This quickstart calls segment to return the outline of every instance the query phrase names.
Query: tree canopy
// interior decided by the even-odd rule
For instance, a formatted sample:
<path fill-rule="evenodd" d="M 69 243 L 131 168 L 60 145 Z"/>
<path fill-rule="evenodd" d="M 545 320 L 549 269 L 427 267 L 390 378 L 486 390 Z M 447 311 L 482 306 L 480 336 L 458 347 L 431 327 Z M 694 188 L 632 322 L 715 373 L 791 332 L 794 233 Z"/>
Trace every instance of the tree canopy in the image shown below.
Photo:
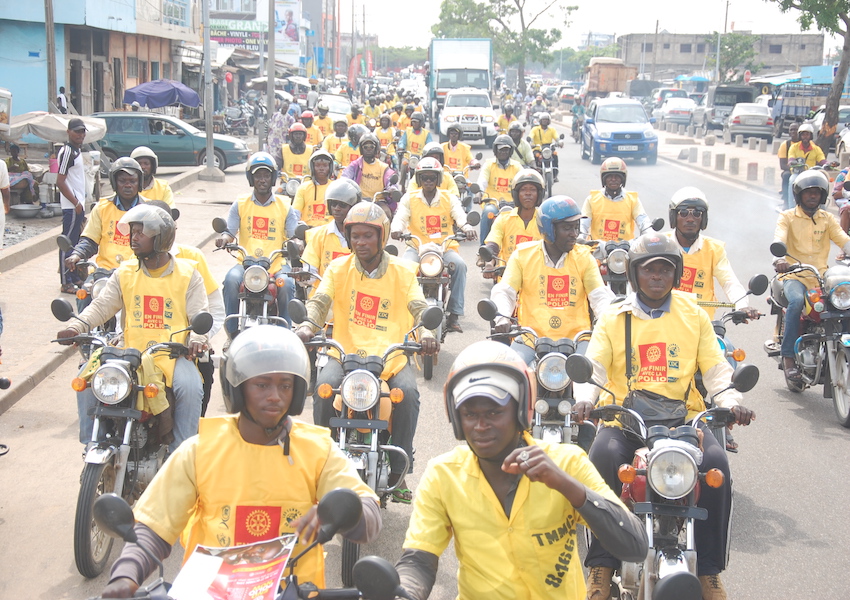
<path fill-rule="evenodd" d="M 759 40 L 759 36 L 744 33 L 732 32 L 721 35 L 720 62 L 719 74 L 721 82 L 732 82 L 741 81 L 746 70 L 755 73 L 762 65 L 754 61 L 757 55 L 755 45 Z M 717 62 L 716 50 L 718 33 L 716 32 L 705 38 L 708 50 L 706 64 L 709 68 L 714 69 Z"/>

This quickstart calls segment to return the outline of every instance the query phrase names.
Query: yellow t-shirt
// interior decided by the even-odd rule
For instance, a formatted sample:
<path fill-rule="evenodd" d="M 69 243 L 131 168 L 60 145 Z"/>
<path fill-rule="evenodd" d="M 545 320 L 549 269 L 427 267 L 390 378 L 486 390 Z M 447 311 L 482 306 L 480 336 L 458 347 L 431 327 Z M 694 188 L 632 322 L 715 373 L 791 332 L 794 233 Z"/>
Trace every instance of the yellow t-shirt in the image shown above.
<path fill-rule="evenodd" d="M 302 220 L 311 227 L 322 225 L 330 221 L 333 218 L 327 210 L 325 199 L 325 193 L 329 185 L 330 181 L 323 185 L 318 185 L 309 177 L 304 179 L 297 189 L 293 203 L 293 207 L 300 212 Z"/>
<path fill-rule="evenodd" d="M 511 257 L 518 245 L 527 242 L 541 240 L 542 236 L 537 226 L 537 209 L 535 209 L 535 217 L 530 220 L 527 225 L 520 216 L 518 207 L 508 212 L 499 214 L 493 223 L 490 232 L 485 241 L 497 244 L 500 248 L 499 257 L 506 261 Z"/>
<path fill-rule="evenodd" d="M 197 270 L 204 280 L 205 289 L 208 295 L 220 288 L 219 282 L 213 277 L 205 257 L 201 251 L 196 247 L 180 244 L 175 244 L 172 249 L 176 258 L 184 258 L 195 262 Z"/>
<path fill-rule="evenodd" d="M 497 124 L 500 134 L 506 134 L 511 123 L 518 120 L 515 115 L 511 115 L 509 120 L 504 113 L 498 119 Z"/>
<path fill-rule="evenodd" d="M 407 125 L 409 125 L 409 120 L 404 112 L 400 113 L 394 111 L 390 113 L 392 125 L 395 129 L 403 131 L 402 126 L 406 128 Z"/>
<path fill-rule="evenodd" d="M 644 210 L 636 192 L 625 192 L 622 200 L 616 202 L 607 197 L 602 190 L 594 190 L 586 201 L 582 209 L 583 216 L 591 219 L 590 232 L 592 239 L 608 241 L 609 240 L 631 240 L 634 236 L 634 228 L 635 220 Z"/>
<path fill-rule="evenodd" d="M 448 191 L 437 189 L 437 198 L 430 206 L 424 199 L 421 191 L 409 191 L 410 218 L 408 227 L 411 234 L 417 236 L 419 241 L 413 240 L 416 244 L 434 243 L 441 244 L 446 237 L 453 234 L 454 220 L 451 213 L 451 199 Z M 458 251 L 460 245 L 455 241 L 450 241 L 446 246 L 446 251 Z"/>
<path fill-rule="evenodd" d="M 88 219 L 81 235 L 90 239 L 98 244 L 98 253 L 95 260 L 99 267 L 107 269 L 115 269 L 122 262 L 135 256 L 130 247 L 129 233 L 125 235 L 118 231 L 117 224 L 126 212 L 114 204 L 115 196 L 100 199 L 93 209 Z"/>
<path fill-rule="evenodd" d="M 473 159 L 470 146 L 462 142 L 458 142 L 454 149 L 451 148 L 450 142 L 446 142 L 441 145 L 444 151 L 445 165 L 450 171 L 461 171 L 472 162 Z"/>
<path fill-rule="evenodd" d="M 533 127 L 531 131 L 532 145 L 550 144 L 554 142 L 558 139 L 558 132 L 552 127 L 548 127 L 544 130 L 540 125 Z"/>
<path fill-rule="evenodd" d="M 349 127 L 354 124 L 365 124 L 365 118 L 363 113 L 360 113 L 357 118 L 354 118 L 350 112 L 346 116 Z"/>
<path fill-rule="evenodd" d="M 456 183 L 450 172 L 444 167 L 442 179 L 438 189 L 444 190 L 455 196 L 459 196 L 459 191 Z M 421 189 L 414 176 L 409 181 L 407 187 L 408 191 L 416 191 Z"/>
<path fill-rule="evenodd" d="M 392 127 L 385 129 L 378 127 L 374 132 L 381 145 L 381 148 L 390 153 L 395 152 L 393 141 L 395 134 L 395 129 Z"/>
<path fill-rule="evenodd" d="M 305 147 L 305 151 L 300 154 L 295 154 L 287 143 L 281 149 L 283 161 L 282 171 L 291 177 L 303 177 L 310 173 L 309 161 L 312 154 L 312 148 L 309 144 Z"/>
<path fill-rule="evenodd" d="M 140 192 L 140 195 L 149 200 L 158 200 L 166 202 L 169 206 L 174 207 L 174 197 L 173 192 L 168 182 L 162 179 L 154 178 L 150 187 L 145 189 Z"/>
<path fill-rule="evenodd" d="M 484 196 L 498 200 L 505 200 L 509 202 L 513 201 L 511 193 L 512 183 L 515 176 L 523 168 L 515 161 L 511 160 L 508 164 L 507 168 L 502 168 L 496 159 L 492 159 L 489 169 L 489 177 Z"/>
<path fill-rule="evenodd" d="M 327 429 L 293 420 L 290 434 L 289 461 L 283 454 L 280 445 L 263 446 L 245 442 L 237 430 L 238 415 L 200 419 L 199 435 L 189 438 L 170 456 L 134 507 L 136 520 L 149 527 L 169 544 L 174 544 L 181 535 L 186 548 L 184 559 L 188 558 L 196 545 L 215 547 L 232 546 L 270 539 L 288 533 L 294 533 L 293 521 L 302 516 L 328 492 L 339 487 L 352 489 L 365 501 L 378 499 L 360 478 L 350 462 L 332 442 Z M 318 546 L 297 563 L 294 571 L 301 581 L 310 581 L 324 588 L 323 547 Z M 297 554 L 305 547 L 299 543 L 293 551 Z"/>
<path fill-rule="evenodd" d="M 347 142 L 339 147 L 334 154 L 336 162 L 343 168 L 348 166 L 355 160 L 361 156 L 357 147 L 352 147 L 350 142 Z"/>
<path fill-rule="evenodd" d="M 699 251 L 692 254 L 683 252 L 683 274 L 678 289 L 682 291 L 695 294 L 698 300 L 709 301 L 715 301 L 714 269 L 719 261 L 726 258 L 726 254 L 723 242 L 701 235 L 702 242 Z M 715 309 L 710 307 L 703 307 L 710 317 L 714 316 Z"/>
<path fill-rule="evenodd" d="M 405 150 L 410 153 L 416 155 L 421 155 L 426 143 L 429 131 L 423 127 L 417 135 L 411 127 L 406 127 L 406 145 Z"/>
<path fill-rule="evenodd" d="M 268 206 L 260 206 L 252 200 L 252 194 L 247 194 L 237 199 L 240 222 L 240 228 L 238 234 L 238 240 L 251 256 L 270 256 L 273 251 L 282 248 L 286 240 L 285 225 L 286 219 L 290 209 L 290 202 L 287 197 L 275 195 L 273 200 Z M 271 265 L 270 274 L 276 274 L 283 264 L 283 256 L 278 256 Z"/>
<path fill-rule="evenodd" d="M 327 117 L 318 117 L 314 118 L 313 125 L 319 128 L 322 133 L 323 138 L 332 134 L 333 132 L 333 121 L 330 117 L 326 116 Z"/>
<path fill-rule="evenodd" d="M 813 142 L 811 142 L 811 146 L 808 152 L 804 151 L 802 147 L 802 142 L 793 143 L 788 151 L 788 159 L 802 158 L 805 159 L 806 166 L 810 168 L 825 160 L 825 156 L 823 150 Z"/>
<path fill-rule="evenodd" d="M 325 135 L 319 127 L 315 123 L 309 128 L 307 130 L 306 144 L 311 152 L 314 146 L 320 145 L 323 140 Z"/>
<path fill-rule="evenodd" d="M 459 565 L 457 579 L 459 599 L 526 600 L 556 600 L 585 598 L 586 592 L 576 536 L 576 526 L 585 521 L 563 494 L 521 476 L 519 480 L 510 515 L 506 515 L 502 506 L 481 470 L 477 458 L 467 446 L 459 447 L 430 461 L 417 489 L 417 496 L 403 548 L 424 551 L 440 557 L 453 537 Z M 523 436 L 528 445 L 539 445 L 559 468 L 592 490 L 609 500 L 621 503 L 578 445 L 552 444 L 532 439 L 526 432 Z"/>
<path fill-rule="evenodd" d="M 311 229 L 306 232 L 306 247 L 301 257 L 302 261 L 317 269 L 319 275 L 323 276 L 329 264 L 335 259 L 350 254 L 350 250 L 335 233 L 330 230 L 332 223 L 328 223 L 319 227 Z"/>
<path fill-rule="evenodd" d="M 376 159 L 370 164 L 364 160 L 362 161 L 360 186 L 362 193 L 362 197 L 365 199 L 373 198 L 377 193 L 381 192 L 385 189 L 383 181 L 385 172 L 388 167 L 384 162 Z"/>
<path fill-rule="evenodd" d="M 364 108 L 363 114 L 367 119 L 371 118 L 378 119 L 382 113 L 381 107 L 378 104 L 373 107 L 371 105 L 367 104 Z"/>
<path fill-rule="evenodd" d="M 339 137 L 332 133 L 327 135 L 322 143 L 322 147 L 331 154 L 334 155 L 338 149 L 343 145 L 348 143 L 348 139 L 347 136 Z"/>
<path fill-rule="evenodd" d="M 823 274 L 827 268 L 831 241 L 841 249 L 850 239 L 842 229 L 836 216 L 820 208 L 811 218 L 799 207 L 780 212 L 773 238 L 786 243 L 788 254 L 786 260 L 792 264 L 798 260 L 803 263 L 813 265 Z M 817 280 L 812 276 L 792 274 L 784 276 L 802 281 L 810 289 L 817 286 Z"/>

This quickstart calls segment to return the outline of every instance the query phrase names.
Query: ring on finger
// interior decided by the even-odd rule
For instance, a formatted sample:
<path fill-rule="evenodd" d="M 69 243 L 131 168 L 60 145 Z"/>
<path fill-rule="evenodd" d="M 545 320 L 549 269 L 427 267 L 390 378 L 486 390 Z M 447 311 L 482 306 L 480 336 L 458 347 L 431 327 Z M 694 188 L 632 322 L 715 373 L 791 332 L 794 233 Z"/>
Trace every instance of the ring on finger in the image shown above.
<path fill-rule="evenodd" d="M 518 455 L 518 460 L 524 462 L 528 460 L 530 455 L 528 451 L 524 450 Z"/>

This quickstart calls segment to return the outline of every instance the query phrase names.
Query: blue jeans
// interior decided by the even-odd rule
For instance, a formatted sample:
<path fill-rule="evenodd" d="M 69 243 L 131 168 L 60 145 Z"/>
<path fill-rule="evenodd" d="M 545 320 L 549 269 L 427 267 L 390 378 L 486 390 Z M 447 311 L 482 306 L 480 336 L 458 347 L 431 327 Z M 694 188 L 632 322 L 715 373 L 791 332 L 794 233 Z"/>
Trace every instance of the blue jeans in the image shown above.
<path fill-rule="evenodd" d="M 413 441 L 420 410 L 419 392 L 413 367 L 409 364 L 388 380 L 389 388 L 400 388 L 404 394 L 403 401 L 392 406 L 392 443 L 405 451 L 410 459 L 410 471 L 413 471 Z M 344 375 L 341 363 L 331 358 L 317 374 L 315 387 L 316 391 L 321 384 L 328 383 L 334 388 L 338 388 L 342 381 Z M 331 418 L 337 415 L 333 405 L 333 397 L 324 400 L 315 392 L 313 396 L 313 420 L 316 425 L 327 427 Z M 390 467 L 392 473 L 402 473 L 404 460 L 396 453 L 390 453 Z"/>
<path fill-rule="evenodd" d="M 493 223 L 499 212 L 499 208 L 497 204 L 490 203 L 483 206 L 481 211 L 480 232 L 480 243 L 483 245 L 491 229 Z"/>
<path fill-rule="evenodd" d="M 464 315 L 465 293 L 465 287 L 467 275 L 467 265 L 456 251 L 448 251 L 443 254 L 443 259 L 446 265 L 454 265 L 454 268 L 450 270 L 450 295 L 445 309 L 447 313 L 458 315 Z M 417 250 L 409 247 L 405 252 L 402 258 L 418 264 L 419 260 L 419 255 Z"/>
<path fill-rule="evenodd" d="M 62 229 L 62 234 L 70 238 L 72 245 L 76 245 L 79 241 L 81 235 L 83 222 L 85 215 L 76 213 L 75 209 L 63 209 L 62 214 L 63 218 Z M 64 265 L 64 261 L 67 255 L 60 249 L 59 252 L 59 258 L 60 280 L 62 285 L 69 284 L 79 285 L 80 280 L 75 271 L 68 271 Z"/>
<path fill-rule="evenodd" d="M 174 439 L 169 446 L 169 451 L 173 452 L 183 441 L 198 433 L 198 423 L 201 416 L 201 412 L 203 393 L 203 386 L 201 377 L 193 362 L 183 357 L 176 359 L 172 384 L 175 401 L 173 409 L 173 431 Z M 98 403 L 91 388 L 87 386 L 86 390 L 77 394 L 78 413 L 80 428 L 80 442 L 85 444 L 91 441 L 93 431 L 94 417 L 88 414 Z M 122 430 L 118 435 L 124 435 Z M 99 432 L 102 438 L 103 431 Z"/>
<path fill-rule="evenodd" d="M 794 347 L 796 342 L 800 335 L 800 320 L 805 302 L 805 297 L 807 290 L 806 286 L 798 280 L 788 279 L 783 283 L 783 291 L 788 303 L 784 319 L 784 329 L 781 347 L 781 356 L 786 357 L 795 357 Z"/>
<path fill-rule="evenodd" d="M 796 201 L 794 197 L 793 190 L 793 185 L 799 175 L 800 174 L 794 174 L 789 177 L 784 198 L 784 206 L 785 210 L 793 209 L 796 205 Z"/>
<path fill-rule="evenodd" d="M 241 264 L 237 264 L 229 270 L 225 277 L 222 288 L 223 294 L 223 299 L 226 315 L 239 314 L 239 299 L 240 287 L 243 280 L 244 268 Z M 288 303 L 295 295 L 295 283 L 292 278 L 284 277 L 285 284 L 277 289 L 277 298 L 278 316 L 284 318 L 289 324 L 288 309 Z M 225 322 L 225 329 L 230 340 L 236 335 L 238 327 L 238 319 L 231 319 Z M 291 270 L 288 265 L 284 265 L 274 276 L 280 277 Z"/>

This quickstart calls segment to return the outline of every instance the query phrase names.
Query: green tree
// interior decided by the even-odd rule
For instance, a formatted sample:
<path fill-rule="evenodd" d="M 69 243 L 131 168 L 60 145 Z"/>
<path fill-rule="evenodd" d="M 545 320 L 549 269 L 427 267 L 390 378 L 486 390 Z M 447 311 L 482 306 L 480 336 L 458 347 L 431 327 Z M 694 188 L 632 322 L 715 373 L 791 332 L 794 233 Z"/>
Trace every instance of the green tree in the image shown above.
<path fill-rule="evenodd" d="M 753 73 L 763 66 L 754 62 L 757 55 L 755 47 L 760 40 L 759 36 L 742 33 L 732 32 L 723 34 L 721 37 L 719 77 L 721 82 L 733 82 L 742 81 L 744 71 L 749 70 Z M 716 53 L 718 32 L 714 33 L 705 38 L 707 54 L 706 66 L 712 69 L 716 66 L 717 60 Z"/>
<path fill-rule="evenodd" d="M 793 9 L 800 12 L 798 20 L 803 30 L 809 30 L 814 23 L 820 30 L 843 37 L 841 57 L 826 104 L 826 110 L 822 127 L 817 136 L 817 144 L 823 148 L 828 148 L 835 133 L 838 120 L 838 110 L 844 86 L 850 67 L 850 2 L 846 0 L 774 0 L 784 13 Z"/>
<path fill-rule="evenodd" d="M 373 58 L 373 65 L 376 70 L 386 68 L 391 70 L 395 70 L 407 67 L 412 64 L 422 65 L 428 58 L 428 49 L 419 47 L 386 47 L 370 46 L 367 50 L 371 50 Z"/>
<path fill-rule="evenodd" d="M 483 38 L 492 37 L 493 32 L 489 26 L 490 19 L 492 15 L 489 4 L 485 2 L 479 3 L 474 0 L 444 0 L 442 4 L 438 23 L 432 26 L 431 30 L 435 37 L 442 38 Z"/>
<path fill-rule="evenodd" d="M 617 44 L 603 47 L 594 47 L 579 51 L 572 48 L 565 48 L 553 51 L 551 60 L 546 63 L 547 67 L 555 65 L 562 66 L 562 71 L 561 78 L 569 80 L 579 80 L 583 79 L 591 58 L 599 56 L 616 57 L 618 50 Z"/>

